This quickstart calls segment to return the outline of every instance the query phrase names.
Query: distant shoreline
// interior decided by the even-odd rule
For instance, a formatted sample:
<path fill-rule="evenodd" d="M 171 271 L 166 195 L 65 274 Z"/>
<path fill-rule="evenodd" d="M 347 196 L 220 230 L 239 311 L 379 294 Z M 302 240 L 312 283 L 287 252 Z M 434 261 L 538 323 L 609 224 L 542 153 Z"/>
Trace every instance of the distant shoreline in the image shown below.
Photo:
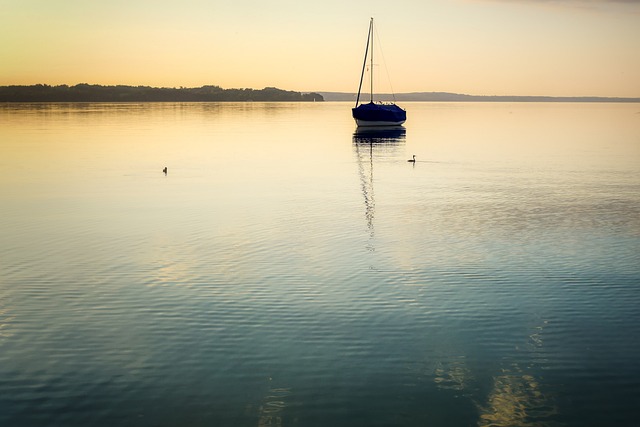
<path fill-rule="evenodd" d="M 27 86 L 0 86 L 0 102 L 244 102 L 249 101 L 268 102 L 272 101 L 299 102 L 309 102 L 324 101 L 323 97 L 317 93 L 306 93 L 284 90 L 273 87 L 268 87 L 260 90 L 252 89 L 224 89 L 218 86 L 204 86 L 197 88 L 163 88 L 144 86 L 127 86 L 123 85 L 109 86 L 82 84 L 73 86 L 63 85 L 53 86 L 42 84 Z"/>
<path fill-rule="evenodd" d="M 412 101 L 421 102 L 568 102 L 619 103 L 640 103 L 640 98 L 602 97 L 589 96 L 575 97 L 530 96 L 526 96 L 472 95 L 443 92 L 411 92 L 413 93 L 385 94 L 377 94 L 374 100 L 379 101 L 412 102 Z M 331 92 L 325 92 L 319 91 L 318 93 L 323 96 L 325 101 L 348 101 L 355 102 L 357 93 Z M 361 94 L 361 101 L 367 102 L 369 98 L 368 94 L 364 95 Z"/>
<path fill-rule="evenodd" d="M 117 85 L 111 86 L 93 85 L 82 83 L 74 86 L 62 85 L 53 86 L 44 84 L 0 86 L 0 103 L 21 102 L 185 102 L 323 102 L 355 102 L 357 94 L 346 92 L 301 92 L 284 90 L 273 87 L 267 87 L 263 89 L 224 89 L 218 86 L 204 86 L 196 88 L 162 88 L 158 87 Z M 640 103 L 640 98 L 584 96 L 571 97 L 535 96 L 472 95 L 444 92 L 412 92 L 395 94 L 376 94 L 375 101 L 414 102 L 549 102 L 580 103 Z M 368 102 L 369 94 L 361 94 L 360 101 Z"/>

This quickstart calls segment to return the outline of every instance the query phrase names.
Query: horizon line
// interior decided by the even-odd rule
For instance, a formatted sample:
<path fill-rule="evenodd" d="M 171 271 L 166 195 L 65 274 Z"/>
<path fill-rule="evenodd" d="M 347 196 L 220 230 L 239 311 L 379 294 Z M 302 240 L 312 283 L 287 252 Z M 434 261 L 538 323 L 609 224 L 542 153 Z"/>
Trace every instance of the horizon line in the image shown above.
<path fill-rule="evenodd" d="M 0 87 L 18 87 L 41 86 L 49 86 L 53 87 L 65 86 L 72 87 L 81 85 L 111 87 L 144 87 L 151 88 L 184 90 L 208 87 L 218 87 L 225 90 L 248 90 L 278 89 L 285 91 L 298 92 L 304 94 L 316 93 L 319 94 L 328 94 L 338 96 L 357 96 L 357 92 L 353 91 L 317 90 L 301 90 L 283 89 L 276 86 L 266 86 L 262 88 L 246 87 L 233 87 L 225 88 L 216 84 L 206 84 L 198 86 L 156 86 L 141 84 L 105 84 L 81 82 L 74 84 L 68 84 L 64 83 L 58 84 L 39 83 L 29 84 L 8 84 L 0 85 Z M 558 99 L 580 99 L 578 98 L 633 100 L 640 101 L 640 96 L 583 95 L 527 95 L 475 94 L 437 90 L 413 90 L 404 92 L 392 93 L 380 93 L 375 95 L 379 98 L 382 97 L 388 97 L 412 95 L 444 95 L 477 98 L 535 98 Z M 404 102 L 410 102 L 410 100 L 404 100 Z"/>

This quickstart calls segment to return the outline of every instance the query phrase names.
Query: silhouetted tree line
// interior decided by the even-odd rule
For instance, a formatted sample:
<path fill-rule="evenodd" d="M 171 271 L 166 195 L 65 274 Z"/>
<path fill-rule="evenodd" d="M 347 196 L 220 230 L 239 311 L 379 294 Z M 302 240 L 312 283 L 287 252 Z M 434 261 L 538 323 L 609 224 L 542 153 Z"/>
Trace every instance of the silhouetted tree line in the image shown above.
<path fill-rule="evenodd" d="M 322 95 L 315 93 L 304 93 L 292 91 L 287 91 L 272 87 L 268 87 L 260 90 L 250 89 L 223 89 L 218 86 L 205 86 L 197 88 L 161 88 L 145 86 L 127 86 L 121 85 L 113 86 L 91 85 L 83 83 L 73 86 L 64 85 L 54 86 L 40 84 L 28 86 L 0 86 L 0 102 L 207 102 L 230 101 L 284 101 L 303 102 L 324 101 Z"/>

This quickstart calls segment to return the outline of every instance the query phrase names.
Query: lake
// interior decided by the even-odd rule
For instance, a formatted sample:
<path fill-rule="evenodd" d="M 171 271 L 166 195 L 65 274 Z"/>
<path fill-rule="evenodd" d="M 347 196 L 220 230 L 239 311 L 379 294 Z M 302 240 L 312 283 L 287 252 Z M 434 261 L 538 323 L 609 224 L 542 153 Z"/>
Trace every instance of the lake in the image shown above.
<path fill-rule="evenodd" d="M 349 103 L 0 104 L 0 426 L 636 426 L 640 386 L 640 104 L 482 103 L 404 103 L 409 118 L 403 130 L 356 134 Z"/>

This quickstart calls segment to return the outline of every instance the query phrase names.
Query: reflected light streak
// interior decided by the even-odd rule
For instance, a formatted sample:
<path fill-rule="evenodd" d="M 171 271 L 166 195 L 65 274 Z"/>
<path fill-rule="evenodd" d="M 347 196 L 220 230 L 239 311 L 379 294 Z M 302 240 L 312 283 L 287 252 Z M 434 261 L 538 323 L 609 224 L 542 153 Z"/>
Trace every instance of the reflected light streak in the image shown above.
<path fill-rule="evenodd" d="M 283 425 L 282 413 L 286 407 L 285 399 L 291 394 L 291 388 L 270 388 L 267 393 L 260 407 L 260 413 L 258 427 L 278 427 Z"/>
<path fill-rule="evenodd" d="M 8 315 L 7 310 L 3 309 L 0 312 L 0 340 L 8 338 L 14 336 L 9 327 L 11 322 L 16 318 Z"/>
<path fill-rule="evenodd" d="M 459 356 L 456 360 L 452 360 L 448 366 L 444 366 L 440 362 L 435 370 L 434 382 L 442 389 L 450 389 L 452 390 L 461 391 L 468 388 L 468 384 L 473 378 L 472 374 L 466 364 L 465 356 Z"/>
<path fill-rule="evenodd" d="M 525 373 L 516 363 L 515 364 L 503 370 L 501 374 L 494 377 L 493 389 L 488 397 L 486 405 L 478 405 L 481 415 L 478 423 L 479 427 L 490 426 L 518 426 L 526 427 L 554 425 L 549 420 L 559 412 L 554 404 L 542 392 L 540 384 L 533 375 Z M 542 332 L 544 327 L 548 322 L 544 321 L 542 326 L 537 326 L 534 333 L 530 336 L 533 346 L 533 352 L 539 350 L 543 344 Z"/>
<path fill-rule="evenodd" d="M 520 426 L 524 427 L 533 426 L 549 425 L 548 419 L 557 413 L 557 409 L 548 402 L 548 400 L 540 390 L 540 385 L 533 376 L 521 373 L 519 367 L 513 366 L 514 373 L 507 370 L 501 375 L 494 378 L 494 385 L 486 406 L 480 408 L 481 413 L 478 426 Z"/>

